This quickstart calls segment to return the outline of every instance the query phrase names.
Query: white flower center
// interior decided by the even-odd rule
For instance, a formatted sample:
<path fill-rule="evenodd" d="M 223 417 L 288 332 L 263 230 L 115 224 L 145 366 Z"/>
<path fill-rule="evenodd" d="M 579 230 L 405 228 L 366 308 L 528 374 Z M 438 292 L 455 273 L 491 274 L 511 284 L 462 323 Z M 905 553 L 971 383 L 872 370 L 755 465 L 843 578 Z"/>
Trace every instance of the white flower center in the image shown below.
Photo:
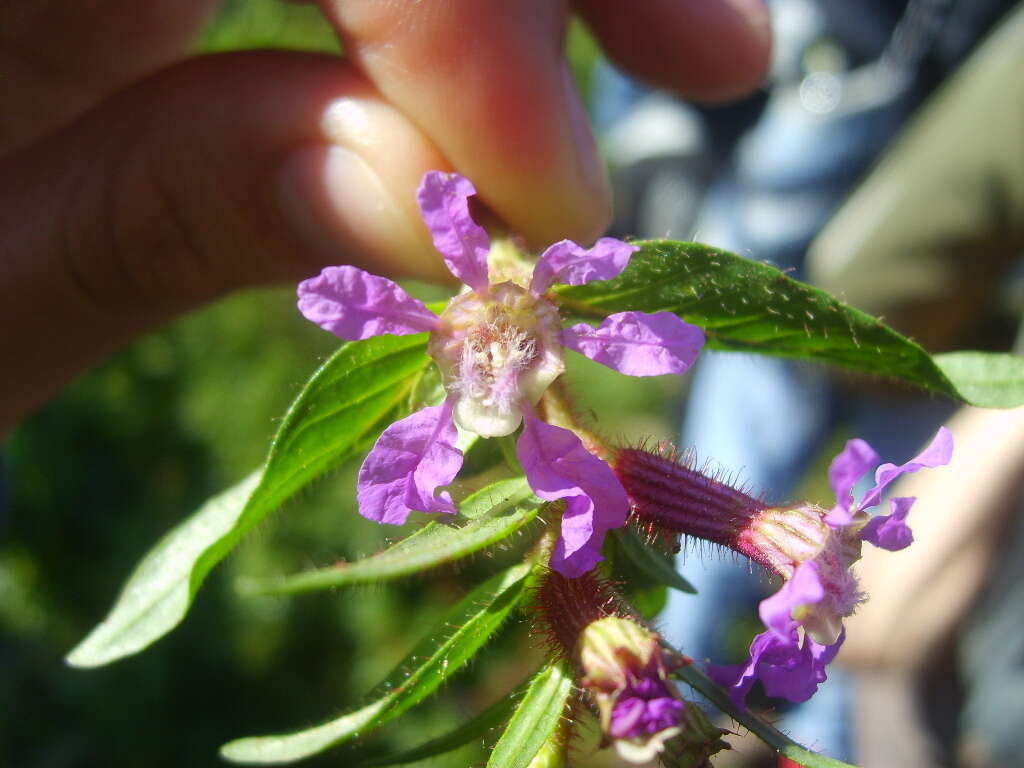
<path fill-rule="evenodd" d="M 493 286 L 486 297 L 470 292 L 457 296 L 441 316 L 442 323 L 431 339 L 430 352 L 440 366 L 446 389 L 457 398 L 453 415 L 458 426 L 486 437 L 508 435 L 517 428 L 522 418 L 522 406 L 526 403 L 535 403 L 554 379 L 564 370 L 559 333 L 560 327 L 557 309 L 547 301 L 533 296 L 520 286 L 510 282 Z"/>

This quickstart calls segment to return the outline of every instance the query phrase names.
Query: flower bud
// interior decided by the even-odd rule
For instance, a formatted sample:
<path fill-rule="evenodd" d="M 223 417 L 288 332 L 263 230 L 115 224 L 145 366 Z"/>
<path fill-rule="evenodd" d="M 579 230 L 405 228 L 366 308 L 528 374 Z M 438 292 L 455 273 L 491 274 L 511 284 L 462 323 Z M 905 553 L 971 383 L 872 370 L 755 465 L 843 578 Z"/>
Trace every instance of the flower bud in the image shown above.
<path fill-rule="evenodd" d="M 613 745 L 621 759 L 633 765 L 653 765 L 660 759 L 664 765 L 697 768 L 705 765 L 706 757 L 726 747 L 720 739 L 722 731 L 710 725 L 698 708 L 684 701 L 669 677 L 671 670 L 689 661 L 663 648 L 658 635 L 634 619 L 629 609 L 610 584 L 592 572 L 571 580 L 552 570 L 538 588 L 539 609 L 553 648 L 574 662 L 581 672 L 580 685 L 589 693 L 599 713 L 604 743 Z"/>
<path fill-rule="evenodd" d="M 679 658 L 667 658 L 656 634 L 630 619 L 607 617 L 590 624 L 579 637 L 577 660 L 583 672 L 582 685 L 590 694 L 598 709 L 603 734 L 614 746 L 620 758 L 633 765 L 652 765 L 663 755 L 674 758 L 670 764 L 682 766 L 700 766 L 706 764 L 706 757 L 725 746 L 720 741 L 721 731 L 710 725 L 699 709 L 683 700 L 669 676 L 670 667 L 683 663 Z"/>

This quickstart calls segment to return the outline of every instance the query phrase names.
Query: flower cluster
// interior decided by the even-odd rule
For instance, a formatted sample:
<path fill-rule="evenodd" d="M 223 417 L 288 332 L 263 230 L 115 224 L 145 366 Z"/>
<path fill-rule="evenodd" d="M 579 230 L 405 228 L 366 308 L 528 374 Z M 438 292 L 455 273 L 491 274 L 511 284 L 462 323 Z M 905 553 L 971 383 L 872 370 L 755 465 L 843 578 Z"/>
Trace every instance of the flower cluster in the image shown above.
<path fill-rule="evenodd" d="M 880 503 L 885 488 L 902 474 L 945 465 L 951 460 L 953 444 L 950 432 L 943 427 L 920 455 L 899 466 L 887 463 L 877 467 L 874 485 L 855 503 L 852 493 L 854 487 L 881 458 L 864 440 L 852 439 L 830 465 L 829 478 L 837 501 L 829 511 L 812 504 L 772 507 L 674 459 L 638 449 L 621 449 L 614 467 L 630 498 L 633 514 L 642 522 L 722 544 L 758 562 L 785 579 L 781 589 L 760 603 L 759 615 L 767 630 L 753 639 L 748 660 L 740 665 L 712 668 L 712 676 L 731 689 L 734 700 L 741 703 L 758 679 L 768 694 L 797 702 L 807 700 L 825 679 L 825 666 L 833 659 L 844 639 L 843 622 L 863 599 L 851 567 L 860 557 L 863 541 L 893 551 L 905 548 L 914 540 L 906 519 L 915 499 L 911 497 L 892 498 L 889 514 L 870 517 L 867 511 Z"/>
<path fill-rule="evenodd" d="M 566 347 L 628 375 L 645 376 L 684 372 L 692 363 L 704 342 L 703 332 L 670 313 L 624 312 L 608 316 L 597 329 L 582 323 L 562 329 L 559 313 L 547 290 L 556 282 L 574 285 L 614 278 L 625 268 L 637 247 L 605 237 L 588 250 L 566 239 L 547 248 L 530 273 L 503 263 L 495 269 L 495 251 L 487 234 L 470 216 L 469 198 L 476 193 L 472 183 L 457 174 L 429 172 L 417 193 L 423 217 L 449 270 L 466 285 L 439 317 L 393 282 L 351 266 L 330 267 L 298 286 L 299 310 L 309 319 L 345 340 L 359 340 L 382 334 L 431 333 L 428 349 L 440 369 L 447 396 L 442 404 L 422 409 L 386 428 L 362 465 L 358 479 L 358 502 L 361 515 L 382 523 L 402 524 L 411 511 L 455 513 L 454 501 L 442 488 L 454 481 L 464 458 L 457 445 L 459 428 L 484 437 L 509 436 L 523 425 L 515 450 L 536 495 L 546 501 L 566 500 L 560 535 L 550 565 L 570 578 L 586 572 L 602 559 L 600 552 L 605 532 L 624 523 L 629 509 L 625 492 L 608 465 L 588 451 L 574 432 L 543 422 L 535 408 L 547 388 L 564 371 L 563 352 Z M 492 283 L 492 271 L 502 279 Z"/>

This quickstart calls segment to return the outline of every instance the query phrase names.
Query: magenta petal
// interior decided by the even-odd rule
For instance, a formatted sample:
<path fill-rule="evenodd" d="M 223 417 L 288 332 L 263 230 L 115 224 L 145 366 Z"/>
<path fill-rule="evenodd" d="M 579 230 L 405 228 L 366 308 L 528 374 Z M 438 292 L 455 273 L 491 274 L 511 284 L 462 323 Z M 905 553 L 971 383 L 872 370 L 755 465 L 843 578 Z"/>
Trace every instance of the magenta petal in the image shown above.
<path fill-rule="evenodd" d="M 562 518 L 561 535 L 551 559 L 551 567 L 568 578 L 574 578 L 586 572 L 602 559 L 600 552 L 607 530 L 625 525 L 628 508 L 628 501 L 624 490 L 609 466 L 586 449 L 578 436 L 568 430 L 550 425 L 527 412 L 523 431 L 517 443 L 517 453 L 531 487 L 537 496 L 549 502 L 565 498 L 567 506 Z"/>
<path fill-rule="evenodd" d="M 825 595 L 825 589 L 821 582 L 818 565 L 812 561 L 806 561 L 797 567 L 792 577 L 773 595 L 761 601 L 759 608 L 759 615 L 765 626 L 779 637 L 784 639 L 790 636 L 796 624 L 792 616 L 792 611 L 800 606 L 819 602 Z"/>
<path fill-rule="evenodd" d="M 856 438 L 848 441 L 843 451 L 832 461 L 829 471 L 830 483 L 836 497 L 836 505 L 825 518 L 826 523 L 835 527 L 847 525 L 852 521 L 852 490 L 856 483 L 881 459 L 866 441 Z"/>
<path fill-rule="evenodd" d="M 917 499 L 913 497 L 898 497 L 890 500 L 891 514 L 873 517 L 862 530 L 860 535 L 861 539 L 869 542 L 880 548 L 892 551 L 897 551 L 908 547 L 913 541 L 912 531 L 906 523 L 906 519 L 912 506 Z"/>
<path fill-rule="evenodd" d="M 411 511 L 456 513 L 456 509 L 448 493 L 435 494 L 435 490 L 452 482 L 462 465 L 464 455 L 456 447 L 457 431 L 452 418 L 452 404 L 447 400 L 443 405 L 425 408 L 391 425 L 382 433 L 360 469 L 357 484 L 358 510 L 364 517 L 382 523 L 403 524 Z"/>
<path fill-rule="evenodd" d="M 928 446 L 917 456 L 902 465 L 898 466 L 888 463 L 881 465 L 876 471 L 875 477 L 876 485 L 866 493 L 860 504 L 861 509 L 869 508 L 878 504 L 884 489 L 899 476 L 905 473 L 913 473 L 923 468 L 934 468 L 948 464 L 952 458 L 953 446 L 953 440 L 951 432 L 945 427 L 940 427 L 936 435 Z"/>
<path fill-rule="evenodd" d="M 705 341 L 704 333 L 701 329 L 682 320 L 670 311 L 647 314 L 631 311 L 614 314 L 606 318 L 598 329 L 583 323 L 564 329 L 561 337 L 564 345 L 604 365 L 630 376 L 651 376 L 667 374 L 682 374 L 692 365 Z"/>
<path fill-rule="evenodd" d="M 626 267 L 631 257 L 640 248 L 613 238 L 600 238 L 591 249 L 585 249 L 570 240 L 563 240 L 548 247 L 539 259 L 533 273 L 530 289 L 536 296 L 545 293 L 554 281 L 570 285 L 581 285 L 594 280 L 607 280 L 618 276 Z"/>
<path fill-rule="evenodd" d="M 478 292 L 485 292 L 489 284 L 487 257 L 490 247 L 488 235 L 471 217 L 468 198 L 476 194 L 475 188 L 469 180 L 459 174 L 431 171 L 426 174 L 417 192 L 417 197 L 424 221 L 431 233 L 435 247 L 441 254 L 451 272 L 463 282 Z"/>
<path fill-rule="evenodd" d="M 392 281 L 352 266 L 326 267 L 318 276 L 301 282 L 297 289 L 299 310 L 308 319 L 341 338 L 349 340 L 359 340 L 383 334 L 406 335 L 432 330 L 437 322 L 436 316 L 420 301 L 409 296 L 402 288 Z"/>

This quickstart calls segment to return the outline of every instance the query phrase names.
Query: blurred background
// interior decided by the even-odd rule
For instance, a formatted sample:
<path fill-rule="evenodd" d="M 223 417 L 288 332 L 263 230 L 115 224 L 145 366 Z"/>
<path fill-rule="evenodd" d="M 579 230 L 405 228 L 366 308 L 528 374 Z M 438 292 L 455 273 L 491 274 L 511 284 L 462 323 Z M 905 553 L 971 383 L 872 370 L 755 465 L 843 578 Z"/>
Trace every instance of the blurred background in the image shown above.
<path fill-rule="evenodd" d="M 439 613 L 495 564 L 486 556 L 413 582 L 288 598 L 238 598 L 233 585 L 240 576 L 283 574 L 372 553 L 403 533 L 364 521 L 353 509 L 354 465 L 340 469 L 262 524 L 210 577 L 183 626 L 141 655 L 96 671 L 71 670 L 62 657 L 106 612 L 135 563 L 160 536 L 212 494 L 236 482 L 262 462 L 279 417 L 336 341 L 297 315 L 291 287 L 237 295 L 146 337 L 79 379 L 57 400 L 27 420 L 3 446 L 0 488 L 0 764 L 28 768 L 214 766 L 218 746 L 233 737 L 300 728 L 351 707 L 401 659 Z M 1016 4 L 995 0 L 773 0 L 776 60 L 764 90 L 736 105 L 690 106 L 625 79 L 606 64 L 583 28 L 573 25 L 567 44 L 575 74 L 595 118 L 616 185 L 616 235 L 700 240 L 784 267 L 893 322 L 931 348 L 1011 348 L 1023 306 L 1020 191 L 969 148 L 985 142 L 1006 175 L 1020 168 L 1024 39 Z M 617 441 L 679 440 L 773 500 L 806 498 L 830 505 L 824 468 L 854 431 L 894 462 L 906 460 L 953 411 L 946 403 L 872 382 L 832 377 L 815 367 L 711 353 L 689 381 L 628 379 L 574 355 L 568 375 L 599 432 Z M 691 655 L 737 662 L 757 627 L 756 602 L 769 586 L 760 575 L 722 555 L 701 563 L 690 551 L 680 564 L 704 597 L 671 600 L 659 626 Z M 517 623 L 427 705 L 415 709 L 358 748 L 369 756 L 418 743 L 495 701 L 521 680 L 541 652 Z M 264 46 L 338 50 L 331 32 L 314 8 L 271 0 L 228 0 L 198 46 L 204 52 Z M 786 714 L 793 733 L 841 758 L 857 759 L 849 681 L 838 671 L 813 708 Z M 950 710 L 931 727 L 944 735 L 923 747 L 936 765 L 957 762 L 964 685 L 941 692 Z M 461 767 L 485 762 L 483 750 L 472 745 L 429 765 Z M 959 141 L 963 153 L 950 152 L 949 136 L 971 136 L 989 108 L 986 142 Z M 309 765 L 354 765 L 356 753 L 343 748 L 311 761 Z M 754 764 L 764 757 L 745 745 L 734 759 Z M 984 167 L 980 192 L 964 169 Z M 439 297 L 429 286 L 409 286 L 421 298 Z M 976 57 L 997 34 L 997 53 Z M 1014 147 L 997 144 L 1005 131 L 1019 139 Z M 914 184 L 936 193 L 925 202 Z M 951 197 L 956 215 L 940 216 Z"/>

